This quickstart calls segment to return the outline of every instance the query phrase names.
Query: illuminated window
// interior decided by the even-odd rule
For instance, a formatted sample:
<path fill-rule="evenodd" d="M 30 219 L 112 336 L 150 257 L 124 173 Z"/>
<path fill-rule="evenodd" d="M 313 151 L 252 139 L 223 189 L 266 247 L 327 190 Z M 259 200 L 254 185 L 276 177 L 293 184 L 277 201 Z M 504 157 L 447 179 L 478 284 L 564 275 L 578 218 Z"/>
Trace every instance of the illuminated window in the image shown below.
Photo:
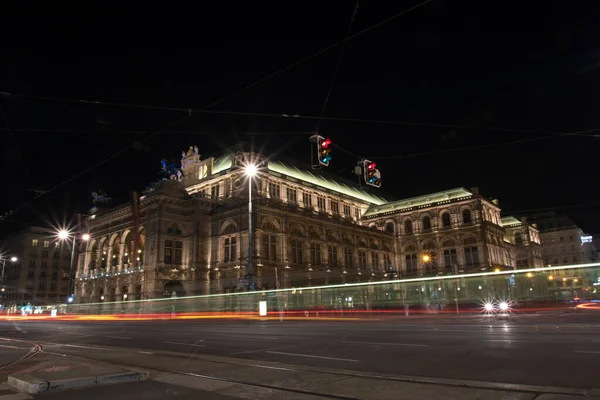
<path fill-rule="evenodd" d="M 182 253 L 183 243 L 180 241 L 176 241 L 175 244 L 175 265 L 181 265 L 182 263 Z"/>
<path fill-rule="evenodd" d="M 211 198 L 215 199 L 220 197 L 220 186 L 221 185 L 217 184 L 211 187 Z"/>
<path fill-rule="evenodd" d="M 270 182 L 269 182 L 268 186 L 270 199 L 271 198 L 278 199 L 281 197 L 280 190 L 280 186 L 278 183 Z"/>
<path fill-rule="evenodd" d="M 32 247 L 37 247 L 38 245 L 38 241 L 37 239 L 33 239 L 32 242 Z"/>
<path fill-rule="evenodd" d="M 354 216 L 357 220 L 360 219 L 360 210 L 357 206 L 354 210 L 355 211 L 355 215 Z"/>
<path fill-rule="evenodd" d="M 44 248 L 48 248 L 50 243 L 49 241 L 44 241 Z"/>

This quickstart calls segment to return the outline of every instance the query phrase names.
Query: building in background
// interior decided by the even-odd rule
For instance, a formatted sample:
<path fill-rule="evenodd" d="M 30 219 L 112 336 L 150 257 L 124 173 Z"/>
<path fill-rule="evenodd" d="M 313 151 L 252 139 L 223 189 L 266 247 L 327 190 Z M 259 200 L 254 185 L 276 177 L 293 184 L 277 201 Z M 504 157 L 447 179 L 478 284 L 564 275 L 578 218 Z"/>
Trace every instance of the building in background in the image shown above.
<path fill-rule="evenodd" d="M 512 246 L 512 257 L 517 269 L 530 268 L 536 268 L 543 267 L 543 262 L 542 249 L 539 232 L 535 225 L 528 224 L 526 217 L 520 219 L 510 216 L 502 218 L 501 223 L 505 230 L 504 241 Z"/>
<path fill-rule="evenodd" d="M 544 265 L 556 266 L 573 264 L 594 262 L 598 260 L 592 236 L 584 233 L 582 229 L 578 227 L 572 219 L 566 215 L 553 212 L 528 215 L 527 219 L 535 224 L 539 230 L 542 247 L 542 252 Z M 584 275 L 578 270 L 568 270 L 554 278 L 548 285 L 549 290 L 556 298 L 570 299 L 582 297 L 584 291 L 589 289 L 593 284 L 591 276 Z"/>
<path fill-rule="evenodd" d="M 5 277 L 3 285 L 4 303 L 5 307 L 12 305 L 19 306 L 27 304 L 36 305 L 46 305 L 66 302 L 69 280 L 69 272 L 71 256 L 71 242 L 59 240 L 56 232 L 49 228 L 35 227 L 30 227 L 13 235 L 7 240 L 3 242 L 3 250 L 9 257 L 16 256 L 18 261 L 14 263 L 5 263 Z"/>

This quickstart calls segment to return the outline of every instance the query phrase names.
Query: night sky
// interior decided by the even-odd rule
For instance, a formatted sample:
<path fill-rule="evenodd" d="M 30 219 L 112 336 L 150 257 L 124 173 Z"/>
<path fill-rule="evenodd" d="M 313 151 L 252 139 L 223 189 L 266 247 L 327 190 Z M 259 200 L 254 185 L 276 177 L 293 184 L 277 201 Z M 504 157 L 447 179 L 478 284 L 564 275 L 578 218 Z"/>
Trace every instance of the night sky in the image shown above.
<path fill-rule="evenodd" d="M 203 157 L 220 154 L 224 148 L 245 140 L 270 155 L 310 162 L 309 134 L 317 129 L 337 145 L 328 171 L 346 179 L 355 179 L 350 171 L 361 156 L 377 161 L 384 180 L 379 193 L 404 198 L 462 186 L 478 186 L 485 197 L 498 198 L 504 214 L 553 208 L 570 214 L 585 231 L 600 232 L 598 205 L 598 140 L 592 130 L 600 126 L 600 1 L 455 1 L 433 0 L 273 76 L 276 72 L 346 38 L 356 1 L 309 2 L 225 2 L 211 3 L 141 2 L 113 8 L 109 2 L 82 2 L 78 8 L 54 8 L 53 4 L 21 2 L 2 6 L 0 53 L 0 194 L 0 214 L 18 209 L 0 224 L 0 232 L 6 233 L 40 217 L 57 224 L 76 211 L 87 211 L 92 205 L 90 192 L 103 188 L 118 202 L 127 200 L 129 190 L 140 190 L 158 177 L 161 157 L 178 164 L 181 151 L 197 144 Z M 417 0 L 389 2 L 361 2 L 349 31 L 352 36 L 421 3 Z M 236 113 L 188 113 L 187 109 Z"/>

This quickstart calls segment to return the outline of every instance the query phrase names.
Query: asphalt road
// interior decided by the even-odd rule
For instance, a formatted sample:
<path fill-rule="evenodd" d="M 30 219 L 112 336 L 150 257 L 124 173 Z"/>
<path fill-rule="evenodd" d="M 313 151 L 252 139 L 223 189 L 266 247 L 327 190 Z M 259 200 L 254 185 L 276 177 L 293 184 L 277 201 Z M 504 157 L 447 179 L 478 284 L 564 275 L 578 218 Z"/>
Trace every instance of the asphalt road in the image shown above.
<path fill-rule="evenodd" d="M 600 313 L 583 314 L 526 315 L 515 317 L 459 317 L 393 318 L 361 322 L 309 321 L 303 322 L 208 320 L 135 322 L 0 321 L 0 337 L 10 337 L 42 343 L 54 343 L 72 347 L 112 346 L 150 351 L 157 350 L 186 353 L 196 353 L 261 360 L 277 361 L 281 363 L 418 376 L 581 388 L 599 387 L 595 373 L 600 355 Z M 1 364 L 5 364 L 8 357 L 19 357 L 17 351 L 29 350 L 27 346 L 15 345 L 11 341 L 9 345 L 23 349 L 0 348 Z"/>

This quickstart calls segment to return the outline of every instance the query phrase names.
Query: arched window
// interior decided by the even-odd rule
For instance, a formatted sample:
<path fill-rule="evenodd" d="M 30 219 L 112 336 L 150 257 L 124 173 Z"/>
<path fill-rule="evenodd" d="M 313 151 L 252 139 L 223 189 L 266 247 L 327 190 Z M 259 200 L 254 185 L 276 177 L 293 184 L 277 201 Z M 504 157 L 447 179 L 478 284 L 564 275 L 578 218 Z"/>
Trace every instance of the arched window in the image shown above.
<path fill-rule="evenodd" d="M 469 209 L 465 209 L 464 211 L 463 209 L 463 223 L 468 224 L 472 223 L 472 219 L 471 212 Z"/>
<path fill-rule="evenodd" d="M 394 224 L 391 222 L 387 222 L 385 228 L 386 232 L 390 233 L 394 233 L 395 229 L 394 228 Z"/>
<path fill-rule="evenodd" d="M 523 240 L 522 235 L 520 232 L 516 232 L 515 235 L 515 244 L 523 244 Z"/>
<path fill-rule="evenodd" d="M 404 224 L 405 235 L 406 234 L 412 234 L 413 232 L 412 222 L 410 220 L 406 220 Z"/>
<path fill-rule="evenodd" d="M 426 231 L 432 230 L 431 229 L 431 221 L 429 216 L 425 216 L 422 221 L 423 226 L 423 230 Z"/>
<path fill-rule="evenodd" d="M 443 227 L 450 227 L 451 223 L 450 214 L 446 212 L 447 213 L 442 214 L 442 223 Z"/>

